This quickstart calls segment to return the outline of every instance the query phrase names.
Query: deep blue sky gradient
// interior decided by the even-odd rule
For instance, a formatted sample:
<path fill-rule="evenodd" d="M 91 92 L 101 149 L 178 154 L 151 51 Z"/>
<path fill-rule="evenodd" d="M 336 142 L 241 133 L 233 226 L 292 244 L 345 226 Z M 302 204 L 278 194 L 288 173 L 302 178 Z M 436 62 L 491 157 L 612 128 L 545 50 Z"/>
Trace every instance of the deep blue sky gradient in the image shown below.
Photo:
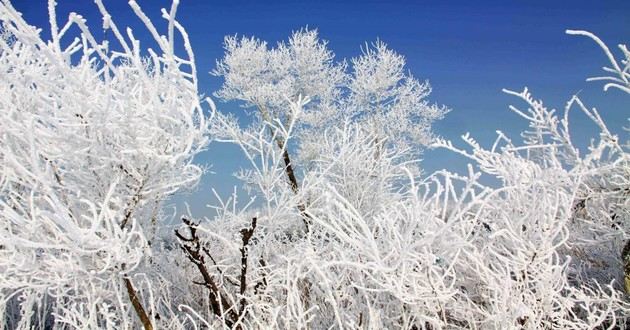
<path fill-rule="evenodd" d="M 453 111 L 434 126 L 436 133 L 461 145 L 460 136 L 467 131 L 483 145 L 490 145 L 496 136 L 495 130 L 500 129 L 515 139 L 527 124 L 507 109 L 510 104 L 525 107 L 522 102 L 501 92 L 502 88 L 521 90 L 525 85 L 550 107 L 562 108 L 572 94 L 579 93 L 587 105 L 596 107 L 613 130 L 627 140 L 628 134 L 620 128 L 629 125 L 627 119 L 630 115 L 630 97 L 615 90 L 603 93 L 601 83 L 585 83 L 585 78 L 598 74 L 607 59 L 593 41 L 584 38 L 565 35 L 565 29 L 584 29 L 596 33 L 618 54 L 617 43 L 630 44 L 630 1 L 341 1 L 216 1 L 182 0 L 176 17 L 187 28 L 197 59 L 201 92 L 208 95 L 219 88 L 223 80 L 208 74 L 223 55 L 222 42 L 225 35 L 254 35 L 273 44 L 288 37 L 291 32 L 302 27 L 317 28 L 339 59 L 357 57 L 363 44 L 380 38 L 407 58 L 409 70 L 419 79 L 429 79 L 433 87 L 432 100 L 450 107 Z M 222 196 L 227 196 L 238 183 L 230 174 L 243 164 L 238 149 L 232 146 L 213 144 L 208 151 L 196 158 L 197 163 L 211 164 L 213 173 L 206 174 L 194 194 L 182 197 L 190 201 L 194 216 L 213 214 L 204 208 L 204 204 L 215 202 L 210 190 L 213 186 Z M 92 1 L 58 0 L 60 22 L 71 10 L 82 14 L 94 28 L 96 37 L 112 37 L 102 31 L 100 17 Z M 445 150 L 429 150 L 424 155 L 423 167 L 427 173 L 442 168 L 463 171 L 468 160 Z M 146 45 L 152 45 L 147 34 L 125 1 L 105 0 L 105 4 L 119 26 L 128 24 Z M 42 28 L 47 37 L 48 23 L 45 0 L 14 0 L 13 4 L 31 24 Z M 584 149 L 595 131 L 586 118 L 576 112 L 572 117 L 573 135 L 578 145 Z M 163 25 L 159 10 L 163 7 L 170 8 L 169 0 L 140 0 L 140 4 L 154 22 Z M 218 103 L 219 109 L 240 114 L 245 121 L 244 111 L 234 104 Z"/>

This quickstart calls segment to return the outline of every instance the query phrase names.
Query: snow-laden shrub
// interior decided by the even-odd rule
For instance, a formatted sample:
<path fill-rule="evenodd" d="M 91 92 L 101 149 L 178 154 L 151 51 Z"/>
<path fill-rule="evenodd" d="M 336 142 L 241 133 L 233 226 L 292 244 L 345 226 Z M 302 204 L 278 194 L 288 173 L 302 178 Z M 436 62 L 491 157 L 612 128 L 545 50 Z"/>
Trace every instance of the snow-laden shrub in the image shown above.
<path fill-rule="evenodd" d="M 124 38 L 100 1 L 96 2 L 103 15 L 103 28 L 112 30 L 119 45 L 111 49 L 108 42 L 97 43 L 81 16 L 73 12 L 62 28 L 58 28 L 54 1 L 49 1 L 52 41 L 45 42 L 36 28 L 28 25 L 7 0 L 0 3 L 1 36 L 0 41 L 0 260 L 0 309 L 3 327 L 18 329 L 58 327 L 93 328 L 129 328 L 135 324 L 131 301 L 156 304 L 150 284 L 138 270 L 151 254 L 150 243 L 158 222 L 161 201 L 180 188 L 196 182 L 203 171 L 190 160 L 207 144 L 206 125 L 197 91 L 193 54 L 187 45 L 188 59 L 181 59 L 174 54 L 174 31 L 180 30 L 187 43 L 186 35 L 174 18 L 176 2 L 169 13 L 163 12 L 169 26 L 168 37 L 155 37 L 160 48 L 145 58 L 130 29 Z M 131 6 L 152 33 L 156 30 L 134 1 Z"/>

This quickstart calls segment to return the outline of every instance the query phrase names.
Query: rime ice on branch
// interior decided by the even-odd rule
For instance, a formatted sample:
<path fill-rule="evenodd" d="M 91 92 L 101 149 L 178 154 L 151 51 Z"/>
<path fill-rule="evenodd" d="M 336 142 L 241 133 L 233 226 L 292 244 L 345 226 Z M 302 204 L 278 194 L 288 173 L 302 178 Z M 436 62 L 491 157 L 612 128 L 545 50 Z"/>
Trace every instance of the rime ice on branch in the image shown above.
<path fill-rule="evenodd" d="M 242 129 L 235 118 L 220 114 L 209 99 L 213 123 L 207 125 L 198 94 L 194 58 L 185 31 L 175 19 L 178 1 L 162 13 L 168 24 L 163 37 L 134 1 L 129 4 L 155 40 L 158 50 L 143 49 L 131 30 L 119 28 L 101 1 L 95 1 L 114 40 L 98 42 L 81 16 L 72 13 L 66 23 L 58 26 L 54 1 L 48 1 L 52 41 L 43 41 L 6 0 L 0 2 L 0 96 L 0 312 L 3 328 L 114 329 L 270 329 L 547 329 L 628 328 L 630 311 L 627 291 L 629 283 L 630 163 L 627 144 L 609 130 L 599 114 L 574 95 L 560 115 L 525 91 L 505 91 L 523 101 L 527 109 L 510 108 L 531 125 L 517 140 L 499 132 L 495 145 L 485 149 L 467 134 L 463 138 L 468 147 L 459 148 L 449 141 L 433 138 L 429 125 L 446 111 L 425 101 L 431 88 L 403 71 L 405 59 L 378 42 L 349 64 L 339 63 L 314 31 L 301 30 L 272 50 L 257 39 L 226 38 L 226 56 L 215 71 L 227 80 L 217 96 L 240 100 L 258 109 L 258 121 Z M 186 219 L 177 232 L 162 230 L 161 202 L 170 194 L 197 181 L 202 171 L 190 159 L 205 147 L 209 130 L 214 138 L 238 145 L 251 165 L 237 174 L 258 201 L 239 205 L 237 194 L 219 202 L 215 219 L 202 222 Z M 442 170 L 420 179 L 416 170 L 418 152 L 408 147 L 430 143 L 470 158 L 468 173 L 457 174 Z M 587 151 L 580 150 L 572 144 L 568 111 L 575 108 L 592 120 L 601 132 Z M 625 58 L 618 62 L 601 41 L 585 31 L 568 32 L 594 38 L 611 60 L 605 87 L 628 92 L 628 50 L 620 46 Z M 485 186 L 479 178 L 486 175 L 500 179 L 497 187 Z M 184 43 L 185 59 L 175 53 L 180 36 Z"/>
<path fill-rule="evenodd" d="M 58 328 L 136 328 L 137 316 L 146 329 L 159 325 L 157 317 L 164 314 L 161 297 L 164 287 L 145 267 L 161 216 L 160 203 L 178 189 L 195 183 L 203 171 L 190 160 L 207 145 L 207 125 L 198 95 L 194 57 L 184 30 L 175 18 L 178 1 L 174 1 L 170 10 L 161 12 L 168 23 L 167 36 L 159 35 L 155 27 L 134 0 L 128 3 L 155 39 L 158 49 L 142 49 L 131 28 L 119 29 L 101 0 L 95 2 L 103 17 L 103 29 L 112 31 L 115 40 L 97 41 L 83 16 L 72 12 L 67 21 L 58 25 L 55 0 L 48 1 L 52 40 L 43 41 L 37 29 L 27 24 L 7 0 L 0 3 L 2 34 L 0 41 L 0 162 L 0 309 L 3 327 L 24 329 L 54 326 Z M 185 56 L 175 55 L 175 33 L 184 42 Z"/>

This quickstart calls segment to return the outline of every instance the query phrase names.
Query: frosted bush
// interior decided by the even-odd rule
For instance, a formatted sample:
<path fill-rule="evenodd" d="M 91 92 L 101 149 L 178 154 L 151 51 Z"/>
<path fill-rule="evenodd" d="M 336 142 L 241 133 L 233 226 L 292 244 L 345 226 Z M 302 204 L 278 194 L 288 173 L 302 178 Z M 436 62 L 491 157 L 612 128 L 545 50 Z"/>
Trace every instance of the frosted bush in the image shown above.
<path fill-rule="evenodd" d="M 0 109 L 0 156 L 1 164 L 0 209 L 2 221 L 0 239 L 0 299 L 4 327 L 22 329 L 55 327 L 100 328 L 130 328 L 135 322 L 129 299 L 154 304 L 150 282 L 139 270 L 151 254 L 150 243 L 160 217 L 160 202 L 179 188 L 196 182 L 203 171 L 190 161 L 207 143 L 206 124 L 198 96 L 192 52 L 187 44 L 188 59 L 181 59 L 174 54 L 174 31 L 182 29 L 174 19 L 177 3 L 164 16 L 169 22 L 168 37 L 155 37 L 160 50 L 148 50 L 149 58 L 141 57 L 141 49 L 130 28 L 124 38 L 100 1 L 96 2 L 104 17 L 104 28 L 112 30 L 119 44 L 117 49 L 107 42 L 97 43 L 80 14 L 72 13 L 62 27 L 58 29 L 54 0 L 49 2 L 52 41 L 44 42 L 34 27 L 28 25 L 6 0 L 0 6 L 0 16 L 3 31 L 0 49 L 0 64 L 2 75 Z M 156 30 L 135 2 L 129 3 L 151 32 Z M 144 298 L 133 287 L 133 280 Z"/>

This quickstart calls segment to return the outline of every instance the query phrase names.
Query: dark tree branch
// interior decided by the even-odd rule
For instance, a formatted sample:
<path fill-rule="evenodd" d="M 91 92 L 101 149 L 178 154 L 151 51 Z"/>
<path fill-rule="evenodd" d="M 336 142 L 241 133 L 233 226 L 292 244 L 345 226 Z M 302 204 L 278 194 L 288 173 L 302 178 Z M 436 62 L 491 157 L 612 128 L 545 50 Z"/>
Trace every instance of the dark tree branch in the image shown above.
<path fill-rule="evenodd" d="M 132 284 L 130 279 L 127 277 L 123 278 L 125 284 L 128 295 L 133 307 L 141 322 L 145 330 L 153 330 L 153 326 L 148 315 L 145 310 L 141 303 L 137 293 Z"/>
<path fill-rule="evenodd" d="M 134 210 L 139 203 L 140 201 L 141 193 L 144 187 L 144 182 L 142 182 L 140 186 L 137 189 L 127 209 L 126 209 L 124 218 L 120 225 L 120 228 L 123 229 L 131 218 L 132 215 Z"/>
<path fill-rule="evenodd" d="M 628 240 L 625 245 L 622 251 L 621 258 L 622 256 L 622 261 L 624 265 L 624 288 L 626 291 L 626 293 L 630 295 L 630 240 Z"/>
<path fill-rule="evenodd" d="M 267 286 L 267 281 L 265 276 L 263 272 L 263 276 L 261 280 L 262 281 L 257 282 L 257 283 L 254 288 L 254 293 L 257 294 L 261 293 Z M 265 268 L 266 267 L 266 263 L 262 257 L 261 257 L 259 261 L 259 266 L 260 264 L 261 268 Z"/>
<path fill-rule="evenodd" d="M 204 282 L 204 286 L 209 289 L 209 298 L 212 311 L 216 316 L 223 319 L 226 325 L 231 328 L 238 319 L 238 316 L 230 304 L 226 296 L 221 292 L 214 279 L 206 267 L 204 257 L 201 253 L 201 244 L 197 232 L 197 225 L 183 216 L 182 220 L 189 230 L 190 238 L 184 237 L 176 228 L 175 235 L 181 241 L 180 246 L 184 251 L 191 262 L 193 262 L 201 274 Z M 227 318 L 224 318 L 223 312 L 227 312 Z"/>
<path fill-rule="evenodd" d="M 257 224 L 257 218 L 253 216 L 251 226 L 250 228 L 245 228 L 240 231 L 242 238 L 242 247 L 240 248 L 241 256 L 241 264 L 240 287 L 240 293 L 241 297 L 240 302 L 239 316 L 242 317 L 244 311 L 247 303 L 246 299 L 244 295 L 247 288 L 247 272 L 248 250 L 248 245 L 251 238 L 252 237 Z"/>
<path fill-rule="evenodd" d="M 275 135 L 275 131 L 271 133 L 276 137 L 274 138 L 279 149 L 283 151 L 282 155 L 285 166 L 285 172 L 289 181 L 292 191 L 297 195 L 299 191 L 299 186 L 297 178 L 295 174 L 286 144 L 286 141 L 282 137 Z M 303 202 L 299 202 L 297 207 L 301 214 L 307 233 L 309 229 L 310 216 L 306 212 L 306 206 Z M 261 113 L 263 118 L 266 122 L 270 124 L 272 123 L 271 118 L 268 112 L 264 106 L 258 105 L 258 108 Z"/>

